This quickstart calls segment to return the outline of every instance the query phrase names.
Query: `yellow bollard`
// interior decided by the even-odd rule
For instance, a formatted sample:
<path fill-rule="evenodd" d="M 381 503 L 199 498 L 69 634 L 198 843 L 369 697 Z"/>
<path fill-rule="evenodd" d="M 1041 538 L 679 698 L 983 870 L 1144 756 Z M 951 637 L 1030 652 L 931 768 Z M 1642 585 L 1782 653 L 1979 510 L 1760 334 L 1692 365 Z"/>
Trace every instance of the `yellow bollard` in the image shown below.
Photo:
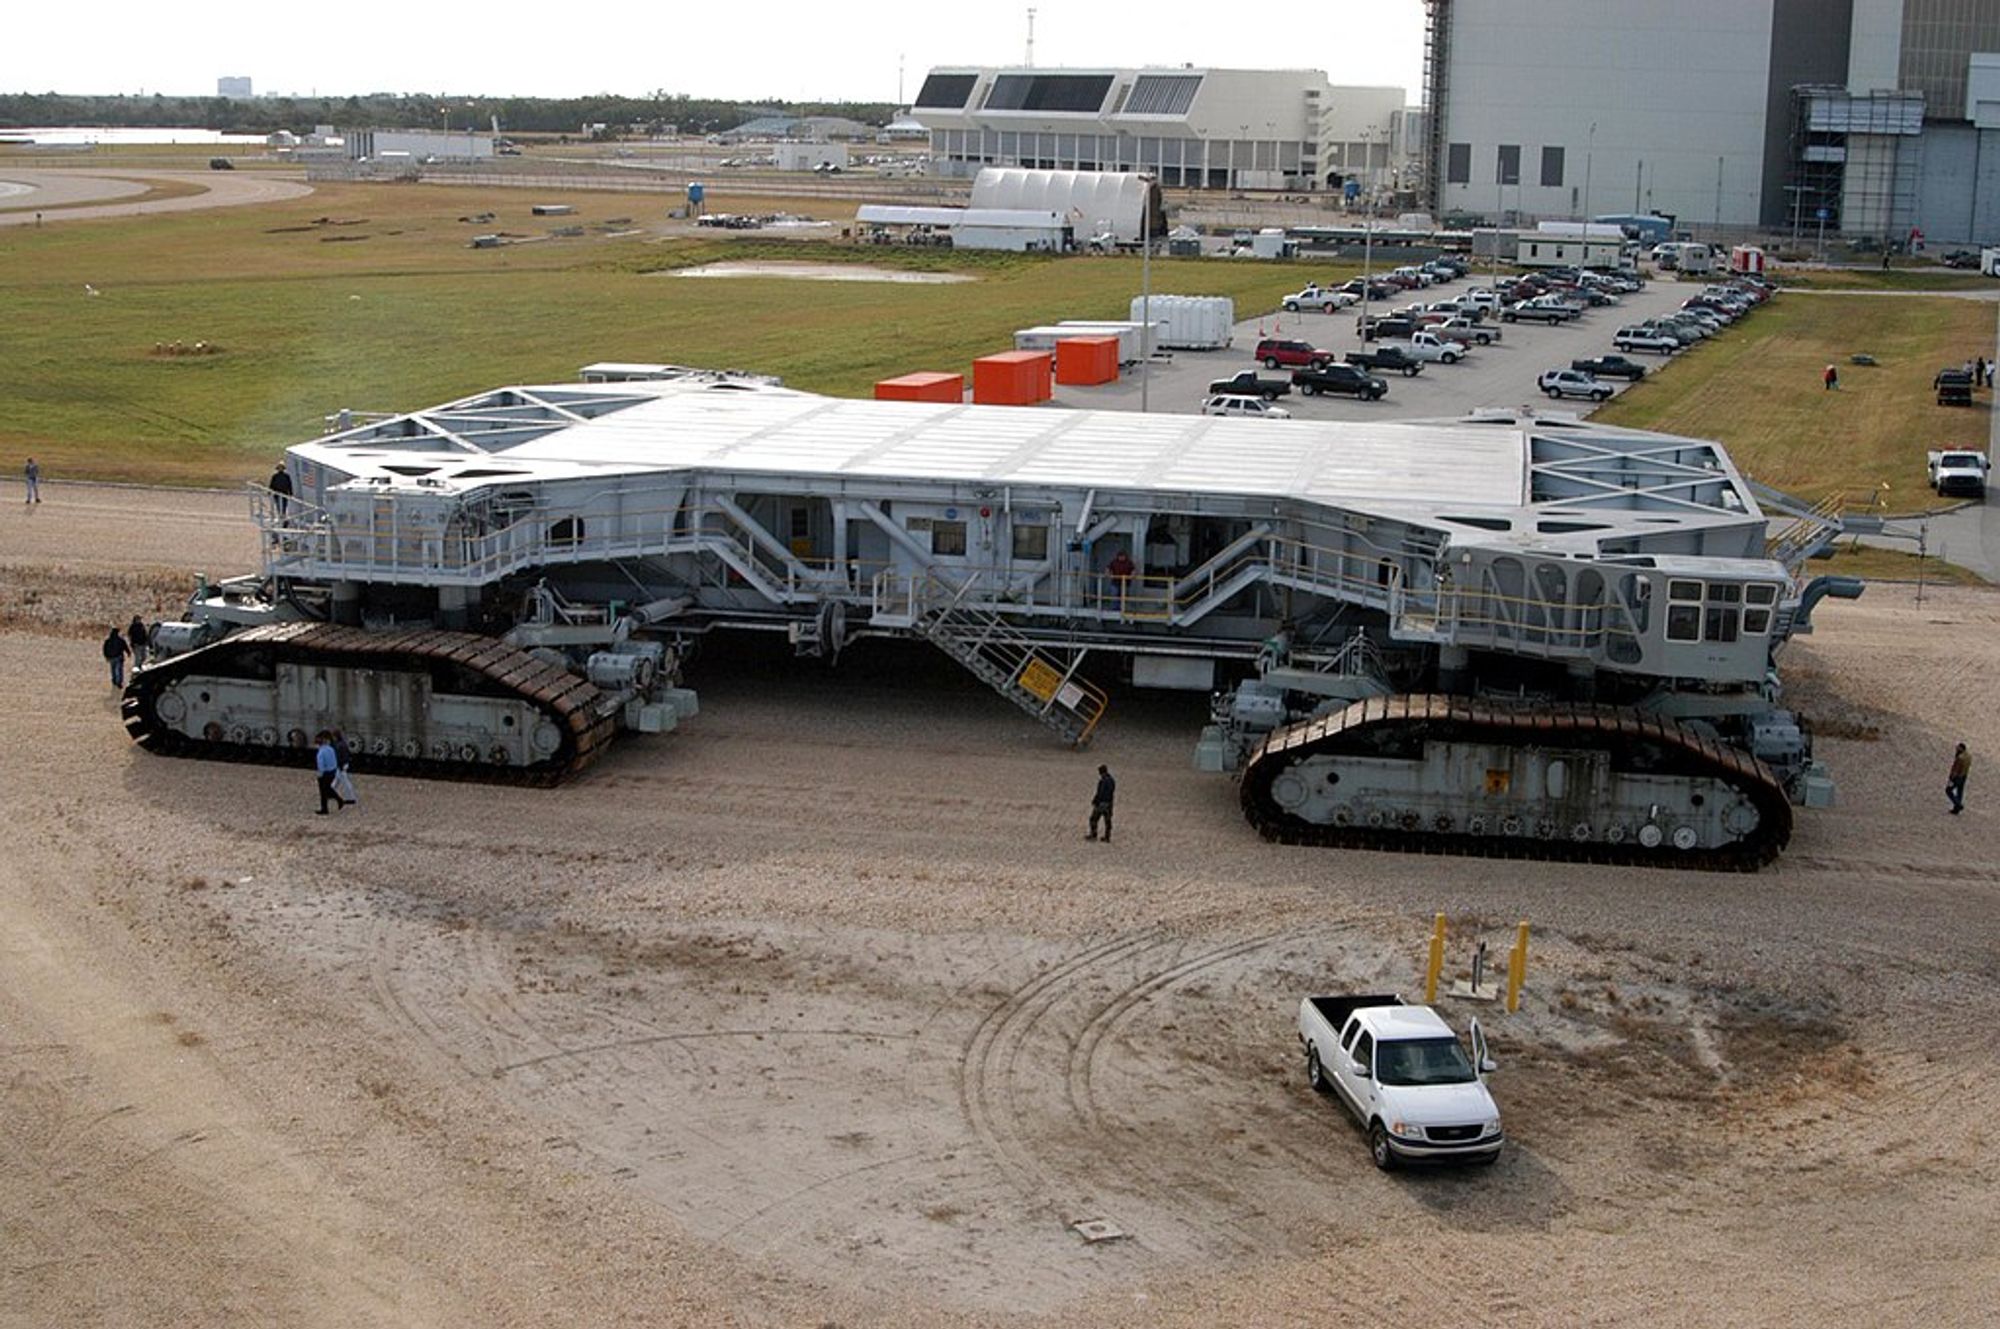
<path fill-rule="evenodd" d="M 1441 912 L 1435 915 L 1433 932 L 1430 943 L 1425 990 L 1425 1004 L 1435 1004 L 1436 992 L 1443 961 L 1446 933 L 1446 915 Z"/>
<path fill-rule="evenodd" d="M 1518 924 L 1516 944 L 1510 953 L 1506 1005 L 1506 1010 L 1510 1013 L 1518 1011 L 1520 994 L 1525 978 L 1529 940 L 1529 923 L 1524 920 Z"/>

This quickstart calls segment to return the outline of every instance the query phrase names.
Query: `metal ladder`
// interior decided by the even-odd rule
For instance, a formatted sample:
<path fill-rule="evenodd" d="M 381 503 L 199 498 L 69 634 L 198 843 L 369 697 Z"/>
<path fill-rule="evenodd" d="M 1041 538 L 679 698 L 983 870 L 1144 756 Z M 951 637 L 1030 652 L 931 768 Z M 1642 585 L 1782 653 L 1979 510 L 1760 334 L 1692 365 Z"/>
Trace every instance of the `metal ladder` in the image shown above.
<path fill-rule="evenodd" d="M 1103 691 L 1075 674 L 1084 652 L 1077 651 L 1066 666 L 1045 653 L 994 613 L 963 607 L 956 600 L 920 618 L 915 626 L 924 637 L 989 685 L 996 692 L 1064 738 L 1072 747 L 1086 744 L 1102 716 L 1108 699 Z"/>

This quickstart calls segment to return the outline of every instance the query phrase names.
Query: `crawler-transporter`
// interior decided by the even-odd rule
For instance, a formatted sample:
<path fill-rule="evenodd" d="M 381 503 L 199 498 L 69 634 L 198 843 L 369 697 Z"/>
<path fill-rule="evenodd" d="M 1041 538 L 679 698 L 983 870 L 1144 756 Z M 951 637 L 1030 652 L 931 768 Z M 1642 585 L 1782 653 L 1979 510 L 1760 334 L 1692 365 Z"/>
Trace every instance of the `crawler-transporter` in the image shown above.
<path fill-rule="evenodd" d="M 1435 422 L 1323 423 L 832 399 L 746 375 L 618 365 L 581 384 L 504 388 L 427 410 L 355 423 L 288 450 L 291 497 L 253 490 L 263 572 L 201 588 L 127 690 L 125 722 L 155 752 L 236 760 L 299 762 L 316 731 L 337 726 L 373 770 L 551 783 L 596 758 L 619 727 L 660 733 L 696 710 L 679 670 L 692 644 L 715 629 L 784 631 L 799 654 L 832 657 L 865 636 L 932 642 L 1070 743 L 1087 742 L 1115 685 L 1199 690 L 1213 698 L 1196 763 L 1237 777 L 1246 817 L 1279 841 L 1745 868 L 1770 860 L 1789 839 L 1793 804 L 1831 801 L 1803 719 L 1782 708 L 1774 654 L 1825 594 L 1858 595 L 1860 583 L 1799 572 L 1839 531 L 1839 519 L 1747 481 L 1718 444 L 1520 410 Z"/>

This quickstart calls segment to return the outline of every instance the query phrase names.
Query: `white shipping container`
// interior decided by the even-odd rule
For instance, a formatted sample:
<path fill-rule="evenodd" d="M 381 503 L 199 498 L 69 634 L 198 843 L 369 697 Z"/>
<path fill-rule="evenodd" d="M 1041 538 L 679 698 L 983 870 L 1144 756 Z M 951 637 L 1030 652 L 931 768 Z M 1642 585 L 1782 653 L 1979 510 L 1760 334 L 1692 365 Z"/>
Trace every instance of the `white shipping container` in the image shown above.
<path fill-rule="evenodd" d="M 1138 324 L 1096 324 L 1080 323 L 1043 326 L 1017 330 L 1015 334 L 1015 349 L 1031 351 L 1053 351 L 1058 341 L 1066 338 L 1116 336 L 1120 339 L 1120 364 L 1133 364 L 1145 358 L 1141 334 L 1144 328 Z"/>
<path fill-rule="evenodd" d="M 1173 349 L 1225 349 L 1233 343 L 1234 313 L 1233 300 L 1227 297 L 1157 295 L 1150 298 L 1150 309 L 1144 297 L 1134 297 L 1131 302 L 1131 319 L 1137 323 L 1149 312 L 1153 321 L 1161 327 L 1158 345 Z"/>
<path fill-rule="evenodd" d="M 1161 348 L 1164 323 L 1156 314 L 1150 328 L 1140 320 L 1123 321 L 1103 320 L 1060 320 L 1057 326 L 1066 329 L 1079 329 L 1106 335 L 1117 332 L 1121 337 L 1121 360 L 1125 363 L 1133 363 L 1138 359 L 1149 358 Z M 1136 356 L 1128 357 L 1122 353 L 1129 349 L 1137 350 Z M 1134 334 L 1134 340 L 1125 339 L 1128 332 Z"/>

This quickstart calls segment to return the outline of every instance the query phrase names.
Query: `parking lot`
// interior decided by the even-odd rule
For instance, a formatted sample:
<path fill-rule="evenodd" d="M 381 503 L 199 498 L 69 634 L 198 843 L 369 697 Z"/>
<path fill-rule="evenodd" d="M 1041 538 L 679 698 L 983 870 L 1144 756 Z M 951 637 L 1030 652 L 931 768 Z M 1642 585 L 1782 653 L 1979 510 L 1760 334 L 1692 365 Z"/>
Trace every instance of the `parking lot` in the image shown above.
<path fill-rule="evenodd" d="M 1490 315 L 1487 323 L 1503 332 L 1500 342 L 1475 349 L 1456 365 L 1430 364 L 1415 378 L 1389 373 L 1387 397 L 1373 403 L 1340 396 L 1306 397 L 1295 392 L 1279 401 L 1295 418 L 1336 420 L 1455 417 L 1477 409 L 1535 404 L 1584 414 L 1592 408 L 1588 401 L 1552 402 L 1538 391 L 1535 379 L 1548 369 L 1568 366 L 1572 359 L 1612 352 L 1611 337 L 1619 327 L 1667 313 L 1699 288 L 1690 284 L 1658 279 L 1613 306 L 1590 309 L 1582 317 L 1556 328 L 1537 323 L 1499 323 Z M 1210 381 L 1256 365 L 1251 356 L 1261 336 L 1304 339 L 1339 356 L 1360 348 L 1357 305 L 1335 313 L 1266 311 L 1238 320 L 1231 348 L 1215 351 L 1175 351 L 1143 370 L 1130 366 L 1117 383 L 1098 387 L 1057 387 L 1056 402 L 1069 406 L 1124 410 L 1146 410 L 1189 414 L 1198 411 Z M 1487 273 L 1474 273 L 1465 279 L 1406 294 L 1394 302 L 1371 302 L 1371 313 L 1385 313 L 1402 304 L 1447 298 L 1490 283 Z M 1663 357 L 1636 353 L 1630 357 L 1653 368 Z M 1620 392 L 1627 385 L 1621 380 L 1605 380 Z M 1290 376 L 1284 369 L 1262 373 Z"/>

